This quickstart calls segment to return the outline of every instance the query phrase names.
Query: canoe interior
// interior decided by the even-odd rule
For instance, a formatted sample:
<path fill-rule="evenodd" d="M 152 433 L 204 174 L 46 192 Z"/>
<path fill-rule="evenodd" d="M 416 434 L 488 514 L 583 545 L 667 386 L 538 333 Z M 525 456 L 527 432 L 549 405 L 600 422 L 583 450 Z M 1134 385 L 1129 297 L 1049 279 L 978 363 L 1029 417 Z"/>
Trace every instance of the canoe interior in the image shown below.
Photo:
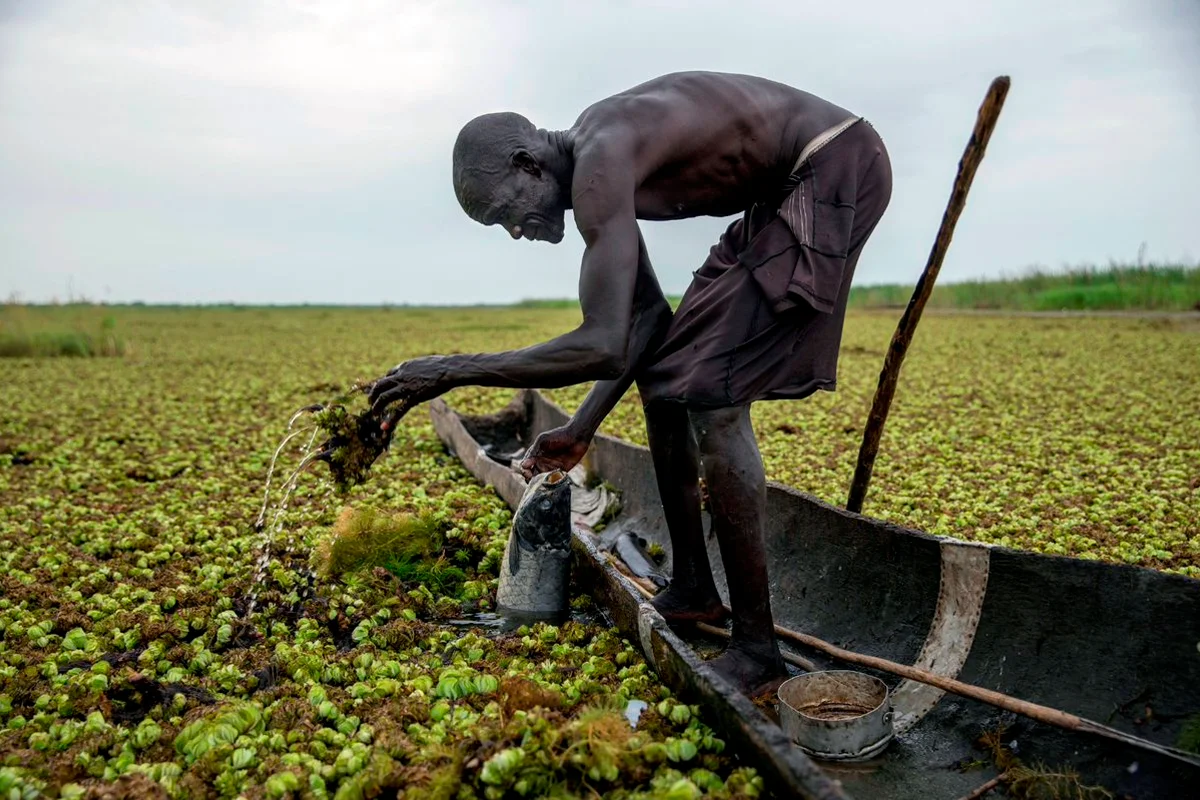
<path fill-rule="evenodd" d="M 931 669 L 969 683 L 1070 712 L 1164 745 L 1175 745 L 1182 726 L 1200 711 L 1200 581 L 1140 568 L 961 543 L 847 512 L 787 486 L 769 483 L 767 537 L 773 610 L 777 623 L 858 652 Z M 1074 734 L 967 699 L 933 692 L 886 673 L 863 670 L 882 678 L 913 717 L 883 754 L 868 763 L 851 766 L 816 761 L 819 771 L 840 784 L 845 797 L 936 800 L 962 797 L 996 773 L 990 768 L 961 771 L 959 765 L 985 757 L 972 743 L 982 732 L 1006 725 L 1005 742 L 1016 742 L 1016 754 L 1026 763 L 1075 769 L 1086 783 L 1105 785 L 1116 797 L 1169 798 L 1192 796 L 1200 770 L 1177 761 L 1087 734 Z M 523 490 L 525 481 L 482 451 L 507 453 L 528 445 L 539 432 L 562 425 L 569 416 L 538 392 L 523 391 L 500 413 L 477 417 L 458 416 L 440 400 L 430 408 L 441 436 L 452 418 L 476 445 L 474 452 L 455 452 L 471 472 L 513 504 Z M 617 487 L 623 510 L 612 525 L 626 527 L 664 548 L 670 570 L 670 546 L 648 449 L 599 435 L 584 462 L 589 472 Z M 723 599 L 729 600 L 719 550 L 704 516 L 710 561 Z M 796 650 L 825 669 L 846 667 L 820 653 Z M 601 598 L 631 615 L 632 587 L 625 581 L 628 598 Z M 769 732 L 753 744 L 797 751 Z M 788 754 L 783 769 L 808 770 L 814 762 Z M 639 631 L 637 618 L 616 621 L 626 633 Z M 818 797 L 821 781 L 817 779 L 800 792 Z M 764 716 L 755 708 L 738 706 L 741 714 Z M 673 666 L 686 672 L 691 662 L 685 657 Z"/>

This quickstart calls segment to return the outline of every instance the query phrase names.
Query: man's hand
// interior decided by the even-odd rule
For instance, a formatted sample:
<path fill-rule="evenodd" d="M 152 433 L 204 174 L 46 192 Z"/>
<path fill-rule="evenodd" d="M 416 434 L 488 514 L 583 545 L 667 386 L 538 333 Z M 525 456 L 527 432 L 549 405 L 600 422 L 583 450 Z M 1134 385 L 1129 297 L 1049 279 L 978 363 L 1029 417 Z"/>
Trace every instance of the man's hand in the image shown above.
<path fill-rule="evenodd" d="M 386 430 L 415 405 L 435 398 L 452 388 L 447 381 L 444 356 L 426 356 L 401 363 L 373 384 L 369 393 L 369 401 L 375 414 L 381 416 L 388 406 L 399 403 L 398 407 L 383 420 L 382 427 Z"/>
<path fill-rule="evenodd" d="M 589 439 L 578 435 L 566 426 L 543 432 L 537 437 L 520 463 L 520 470 L 526 479 L 531 479 L 534 475 L 555 470 L 568 471 L 581 461 L 588 449 Z"/>

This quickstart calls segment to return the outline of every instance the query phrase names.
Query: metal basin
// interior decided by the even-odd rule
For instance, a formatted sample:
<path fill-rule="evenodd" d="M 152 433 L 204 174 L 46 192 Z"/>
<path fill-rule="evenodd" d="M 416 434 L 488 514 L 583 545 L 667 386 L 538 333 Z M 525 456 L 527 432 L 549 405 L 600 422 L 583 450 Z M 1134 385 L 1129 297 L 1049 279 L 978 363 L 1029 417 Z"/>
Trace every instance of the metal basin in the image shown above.
<path fill-rule="evenodd" d="M 778 710 L 782 729 L 798 747 L 811 757 L 829 761 L 862 761 L 872 758 L 884 750 L 893 737 L 892 714 L 889 689 L 884 682 L 870 675 L 850 670 L 832 670 L 804 674 L 787 680 L 778 689 Z"/>

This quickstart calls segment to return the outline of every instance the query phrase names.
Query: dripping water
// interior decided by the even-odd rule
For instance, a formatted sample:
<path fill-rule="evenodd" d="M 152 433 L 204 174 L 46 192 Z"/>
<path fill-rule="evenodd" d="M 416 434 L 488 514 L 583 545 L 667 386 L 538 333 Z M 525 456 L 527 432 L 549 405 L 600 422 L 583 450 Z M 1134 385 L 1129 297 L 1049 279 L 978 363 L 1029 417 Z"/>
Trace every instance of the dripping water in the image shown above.
<path fill-rule="evenodd" d="M 309 406 L 296 412 L 288 422 L 288 432 L 275 451 L 270 462 L 265 483 L 263 502 L 255 524 L 255 529 L 261 533 L 258 548 L 259 554 L 256 559 L 249 589 L 245 601 L 244 619 L 249 619 L 256 607 L 259 593 L 272 558 L 273 545 L 280 544 L 276 541 L 283 531 L 283 523 L 287 509 L 300 477 L 309 466 L 323 456 L 322 452 L 313 452 L 313 446 L 320 429 L 315 425 L 292 431 L 297 420 L 306 413 L 319 410 L 321 406 Z M 279 488 L 279 496 L 272 511 L 270 524 L 265 524 L 271 504 L 271 484 L 278 460 L 289 443 L 307 433 L 309 437 L 299 449 L 300 461 Z M 295 545 L 295 532 L 289 529 L 284 537 L 280 559 L 293 554 Z M 312 588 L 313 577 L 305 566 L 299 569 L 307 585 L 306 591 Z"/>
<path fill-rule="evenodd" d="M 325 404 L 313 404 L 299 409 L 289 419 L 284 437 L 276 449 L 270 461 L 265 482 L 262 505 L 254 525 L 255 530 L 261 534 L 251 580 L 244 604 L 243 620 L 248 620 L 256 608 L 260 590 L 272 559 L 273 547 L 279 545 L 278 538 L 283 533 L 282 547 L 276 558 L 283 564 L 286 557 L 291 563 L 287 565 L 303 578 L 305 584 L 299 591 L 299 603 L 303 603 L 313 590 L 316 576 L 308 566 L 305 558 L 298 567 L 290 557 L 295 554 L 296 532 L 291 527 L 284 534 L 284 517 L 293 494 L 304 471 L 315 462 L 329 455 L 327 450 L 313 450 L 321 426 L 313 425 L 292 430 L 303 416 L 324 410 Z M 271 503 L 272 482 L 279 458 L 290 443 L 307 433 L 309 437 L 299 449 L 300 462 L 278 489 L 279 495 L 268 525 L 267 518 Z M 365 391 L 371 385 L 355 382 L 344 396 L 334 402 L 340 402 L 352 393 Z"/>

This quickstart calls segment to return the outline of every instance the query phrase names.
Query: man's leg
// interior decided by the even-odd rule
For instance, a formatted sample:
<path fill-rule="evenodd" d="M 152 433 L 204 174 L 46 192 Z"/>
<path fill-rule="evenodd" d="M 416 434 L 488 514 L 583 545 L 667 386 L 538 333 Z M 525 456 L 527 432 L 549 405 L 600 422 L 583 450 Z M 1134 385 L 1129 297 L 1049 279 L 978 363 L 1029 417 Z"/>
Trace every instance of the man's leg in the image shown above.
<path fill-rule="evenodd" d="M 690 412 L 696 433 L 710 499 L 711 511 L 729 589 L 732 615 L 732 640 L 725 653 L 710 663 L 716 671 L 749 694 L 755 694 L 788 675 L 774 635 L 764 537 L 766 506 L 765 475 L 747 405 L 728 409 Z"/>
<path fill-rule="evenodd" d="M 686 409 L 681 403 L 657 402 L 644 407 L 649 442 L 659 490 L 672 547 L 673 573 L 670 586 L 653 599 L 652 604 L 669 622 L 692 621 L 720 622 L 726 615 L 713 579 L 704 539 L 699 486 L 699 454 Z"/>

